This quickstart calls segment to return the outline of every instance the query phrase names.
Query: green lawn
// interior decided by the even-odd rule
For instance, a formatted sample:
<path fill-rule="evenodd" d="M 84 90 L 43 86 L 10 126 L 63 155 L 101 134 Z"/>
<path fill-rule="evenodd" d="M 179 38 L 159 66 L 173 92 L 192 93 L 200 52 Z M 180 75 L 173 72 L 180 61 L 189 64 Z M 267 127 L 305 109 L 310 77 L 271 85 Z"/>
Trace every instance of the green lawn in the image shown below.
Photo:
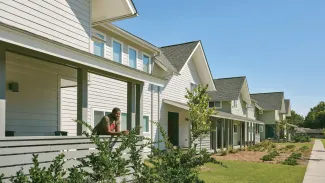
<path fill-rule="evenodd" d="M 279 183 L 277 182 L 286 183 L 302 183 L 303 179 L 306 168 L 305 166 L 290 166 L 277 164 L 257 163 L 250 162 L 230 161 L 221 161 L 228 166 L 228 168 L 224 168 L 219 165 L 211 164 L 206 164 L 202 169 L 200 173 L 200 178 L 209 183 L 271 183 Z"/>
<path fill-rule="evenodd" d="M 312 149 L 314 141 L 312 139 L 312 142 L 298 143 L 274 143 L 278 146 L 281 146 L 294 145 L 297 147 L 295 148 L 300 148 L 304 146 L 306 146 L 310 149 Z"/>

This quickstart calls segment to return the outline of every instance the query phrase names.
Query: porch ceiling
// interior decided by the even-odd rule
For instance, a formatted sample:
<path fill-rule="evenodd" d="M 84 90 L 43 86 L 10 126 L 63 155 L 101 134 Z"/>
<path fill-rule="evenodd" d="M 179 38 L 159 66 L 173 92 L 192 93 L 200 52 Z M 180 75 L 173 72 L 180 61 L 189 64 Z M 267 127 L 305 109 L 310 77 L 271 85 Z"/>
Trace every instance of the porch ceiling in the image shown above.
<path fill-rule="evenodd" d="M 43 60 L 77 68 L 86 68 L 90 72 L 91 72 L 124 81 L 140 82 L 144 82 L 160 86 L 164 86 L 165 82 L 165 79 L 158 77 L 124 65 L 120 64 L 108 59 L 94 55 L 88 52 L 77 49 L 72 47 L 37 35 L 8 25 L 0 23 L 0 42 L 5 48 L 8 51 Z"/>
<path fill-rule="evenodd" d="M 245 117 L 240 116 L 228 113 L 220 111 L 216 111 L 219 113 L 215 115 L 210 116 L 213 117 L 222 118 L 234 120 L 249 122 L 251 122 L 259 124 L 264 124 L 263 122 L 252 119 Z M 182 109 L 189 110 L 189 108 L 187 104 L 182 103 L 170 100 L 164 99 L 163 98 L 163 103 L 177 107 Z"/>

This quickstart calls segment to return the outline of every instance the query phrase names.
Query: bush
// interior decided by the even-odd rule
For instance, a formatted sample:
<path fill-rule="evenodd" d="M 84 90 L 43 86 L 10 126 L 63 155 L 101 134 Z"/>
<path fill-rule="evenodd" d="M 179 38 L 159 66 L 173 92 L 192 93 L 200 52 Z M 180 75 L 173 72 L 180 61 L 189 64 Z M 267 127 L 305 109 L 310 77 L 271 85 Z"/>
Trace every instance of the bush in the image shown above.
<path fill-rule="evenodd" d="M 274 158 L 274 157 L 279 156 L 279 153 L 275 150 L 270 153 L 268 154 L 271 156 Z"/>
<path fill-rule="evenodd" d="M 296 159 L 300 159 L 302 155 L 301 153 L 297 153 L 295 152 L 291 154 L 290 157 Z"/>
<path fill-rule="evenodd" d="M 281 163 L 285 165 L 289 165 L 293 166 L 298 165 L 298 163 L 296 159 L 290 157 L 286 159 Z"/>
<path fill-rule="evenodd" d="M 309 136 L 302 134 L 298 134 L 296 135 L 292 138 L 294 142 L 298 143 L 299 142 L 311 142 L 311 138 Z"/>
<path fill-rule="evenodd" d="M 263 162 L 266 161 L 273 161 L 273 157 L 271 155 L 267 154 L 268 155 L 265 155 L 261 158 L 259 159 L 262 160 Z"/>
<path fill-rule="evenodd" d="M 294 145 L 290 144 L 292 145 L 288 145 L 284 148 L 289 149 L 294 149 L 295 147 L 295 145 Z"/>
<path fill-rule="evenodd" d="M 230 148 L 229 151 L 229 153 L 234 154 L 238 152 L 239 150 L 238 149 Z"/>
<path fill-rule="evenodd" d="M 304 152 L 309 149 L 307 146 L 302 146 L 304 147 L 299 148 L 299 151 Z"/>

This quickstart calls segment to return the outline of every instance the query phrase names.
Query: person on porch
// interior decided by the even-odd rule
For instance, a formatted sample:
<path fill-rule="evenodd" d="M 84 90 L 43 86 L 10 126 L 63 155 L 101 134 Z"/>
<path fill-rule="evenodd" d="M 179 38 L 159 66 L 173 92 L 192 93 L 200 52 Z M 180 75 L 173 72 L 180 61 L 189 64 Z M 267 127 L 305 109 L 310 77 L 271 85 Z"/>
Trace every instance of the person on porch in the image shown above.
<path fill-rule="evenodd" d="M 130 133 L 126 130 L 127 131 L 120 131 L 120 120 L 121 110 L 117 107 L 112 110 L 112 113 L 108 114 L 108 115 L 103 117 L 99 123 L 95 126 L 94 131 L 99 135 L 117 135 L 126 134 Z"/>

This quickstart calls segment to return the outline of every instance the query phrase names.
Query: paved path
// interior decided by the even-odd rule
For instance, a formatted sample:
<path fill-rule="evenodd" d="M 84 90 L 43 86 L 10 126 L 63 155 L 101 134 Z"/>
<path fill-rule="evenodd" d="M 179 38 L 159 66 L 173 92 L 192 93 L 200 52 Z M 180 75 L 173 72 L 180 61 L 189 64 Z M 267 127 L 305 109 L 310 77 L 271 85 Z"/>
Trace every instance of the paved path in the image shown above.
<path fill-rule="evenodd" d="M 313 147 L 310 159 L 308 165 L 303 182 L 304 183 L 325 183 L 325 150 L 323 145 L 321 141 L 319 140 L 315 140 L 315 143 Z"/>

